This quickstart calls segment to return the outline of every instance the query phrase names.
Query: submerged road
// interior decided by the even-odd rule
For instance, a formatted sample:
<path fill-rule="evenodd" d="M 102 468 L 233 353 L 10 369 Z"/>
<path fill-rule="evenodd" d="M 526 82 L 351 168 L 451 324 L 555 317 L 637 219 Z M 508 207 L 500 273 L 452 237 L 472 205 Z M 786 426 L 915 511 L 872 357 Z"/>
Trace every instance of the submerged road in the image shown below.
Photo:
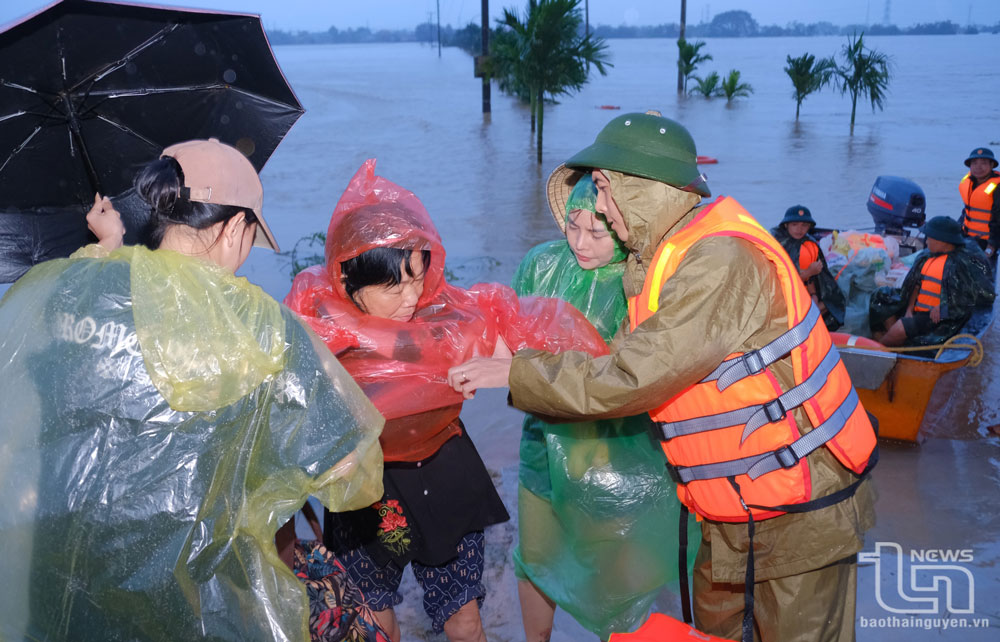
<path fill-rule="evenodd" d="M 978 367 L 960 369 L 941 377 L 930 402 L 920 434 L 927 439 L 920 445 L 882 444 L 882 457 L 874 476 L 878 491 L 877 526 L 866 536 L 866 551 L 874 552 L 879 543 L 898 543 L 903 553 L 901 565 L 894 555 L 880 555 L 880 562 L 860 566 L 859 573 L 857 640 L 918 642 L 934 640 L 993 641 L 1000 639 L 1000 507 L 1000 438 L 989 430 L 1000 421 L 1000 327 L 995 323 L 982 337 L 986 355 Z"/>

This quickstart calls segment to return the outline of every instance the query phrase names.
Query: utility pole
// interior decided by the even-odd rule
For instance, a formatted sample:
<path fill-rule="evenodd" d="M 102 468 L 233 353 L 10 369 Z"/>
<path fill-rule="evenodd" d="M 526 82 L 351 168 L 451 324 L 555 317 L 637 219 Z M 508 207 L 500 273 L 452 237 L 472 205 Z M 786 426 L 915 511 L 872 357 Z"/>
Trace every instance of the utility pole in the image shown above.
<path fill-rule="evenodd" d="M 482 110 L 483 114 L 491 114 L 491 86 L 489 74 L 481 68 L 488 59 L 489 51 L 489 36 L 490 32 L 489 23 L 489 0 L 481 0 L 481 54 L 475 62 L 476 68 L 476 75 L 481 77 L 482 81 Z"/>
<path fill-rule="evenodd" d="M 683 40 L 685 36 L 686 10 L 686 0 L 681 0 L 681 9 L 679 29 L 679 40 Z M 681 68 L 680 51 L 678 47 L 677 80 L 677 92 L 678 96 L 683 95 L 683 76 Z"/>
<path fill-rule="evenodd" d="M 441 57 L 441 34 L 440 11 L 440 0 L 437 0 L 437 37 L 438 53 L 440 59 Z"/>
<path fill-rule="evenodd" d="M 585 0 L 585 36 L 589 36 L 589 0 Z"/>

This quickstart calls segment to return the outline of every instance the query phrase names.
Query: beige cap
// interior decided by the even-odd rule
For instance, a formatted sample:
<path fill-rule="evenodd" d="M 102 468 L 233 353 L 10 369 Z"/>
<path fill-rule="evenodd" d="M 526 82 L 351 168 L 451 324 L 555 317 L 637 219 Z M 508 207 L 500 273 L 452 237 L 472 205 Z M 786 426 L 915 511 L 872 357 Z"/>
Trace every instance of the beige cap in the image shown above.
<path fill-rule="evenodd" d="M 184 175 L 184 186 L 190 190 L 189 200 L 199 202 L 248 208 L 256 215 L 258 224 L 254 242 L 255 246 L 270 248 L 276 252 L 281 251 L 262 215 L 263 188 L 258 175 L 252 164 L 239 150 L 212 138 L 207 140 L 192 140 L 175 144 L 163 150 L 162 155 L 174 158 L 182 168 Z"/>

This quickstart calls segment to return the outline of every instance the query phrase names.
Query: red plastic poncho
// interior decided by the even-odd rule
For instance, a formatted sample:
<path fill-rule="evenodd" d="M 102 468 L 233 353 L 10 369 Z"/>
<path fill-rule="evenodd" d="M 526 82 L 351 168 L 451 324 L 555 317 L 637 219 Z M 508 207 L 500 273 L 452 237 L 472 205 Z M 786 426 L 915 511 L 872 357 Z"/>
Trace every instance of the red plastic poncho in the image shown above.
<path fill-rule="evenodd" d="M 511 288 L 498 284 L 478 284 L 467 290 L 448 284 L 444 278 L 445 250 L 427 211 L 414 194 L 375 174 L 375 159 L 369 159 L 356 173 L 334 210 L 327 233 L 324 266 L 312 266 L 296 276 L 284 303 L 300 314 L 321 337 L 387 420 L 381 440 L 386 461 L 414 461 L 427 458 L 460 429 L 457 422 L 463 398 L 447 384 L 447 370 L 475 356 L 491 356 L 500 336 L 511 351 L 532 348 L 555 352 L 578 349 L 596 355 L 607 354 L 607 345 L 587 320 L 572 305 L 556 299 L 528 297 L 518 299 Z M 349 298 L 341 282 L 341 263 L 377 246 L 430 251 L 431 258 L 414 318 L 407 323 L 365 315 Z"/>

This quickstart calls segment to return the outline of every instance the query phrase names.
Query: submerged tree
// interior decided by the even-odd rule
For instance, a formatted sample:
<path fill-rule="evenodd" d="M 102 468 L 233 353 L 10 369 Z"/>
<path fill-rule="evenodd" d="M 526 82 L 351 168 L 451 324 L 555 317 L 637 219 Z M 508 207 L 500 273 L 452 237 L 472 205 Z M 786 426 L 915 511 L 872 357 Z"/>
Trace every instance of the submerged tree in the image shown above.
<path fill-rule="evenodd" d="M 690 42 L 681 38 L 677 41 L 678 51 L 678 64 L 679 70 L 683 78 L 683 90 L 687 92 L 688 81 L 694 74 L 699 64 L 712 60 L 711 54 L 701 54 L 700 50 L 706 43 L 702 41 L 696 42 Z"/>
<path fill-rule="evenodd" d="M 814 55 L 807 53 L 794 59 L 789 54 L 786 58 L 787 64 L 784 70 L 791 80 L 794 88 L 793 97 L 796 101 L 796 120 L 799 120 L 800 105 L 807 96 L 819 90 L 824 86 L 830 83 L 837 68 L 836 63 L 833 58 L 822 58 L 817 61 Z"/>
<path fill-rule="evenodd" d="M 547 96 L 551 98 L 580 90 L 588 80 L 588 65 L 593 65 L 603 76 L 610 65 L 607 61 L 603 39 L 581 33 L 582 19 L 579 8 L 580 0 L 529 0 L 525 15 L 520 17 L 515 10 L 505 9 L 503 18 L 498 21 L 499 33 L 492 40 L 492 73 L 503 91 L 527 98 L 530 104 L 533 125 L 537 117 L 537 160 L 542 163 L 544 102 Z"/>
<path fill-rule="evenodd" d="M 855 37 L 851 35 L 840 53 L 845 62 L 835 70 L 842 94 L 850 92 L 852 104 L 850 130 L 853 136 L 857 101 L 860 96 L 867 96 L 871 102 L 873 114 L 876 108 L 883 109 L 884 101 L 891 76 L 891 62 L 887 54 L 868 48 L 863 44 L 863 33 Z"/>
<path fill-rule="evenodd" d="M 734 98 L 748 96 L 753 93 L 753 89 L 751 85 L 744 82 L 740 82 L 741 74 L 738 70 L 730 70 L 729 74 L 722 81 L 719 89 L 721 94 L 727 98 L 727 103 L 731 102 Z"/>
<path fill-rule="evenodd" d="M 713 71 L 703 78 L 694 75 L 696 84 L 689 93 L 693 94 L 697 93 L 706 98 L 719 95 L 720 89 L 719 85 L 720 79 L 718 72 Z"/>

